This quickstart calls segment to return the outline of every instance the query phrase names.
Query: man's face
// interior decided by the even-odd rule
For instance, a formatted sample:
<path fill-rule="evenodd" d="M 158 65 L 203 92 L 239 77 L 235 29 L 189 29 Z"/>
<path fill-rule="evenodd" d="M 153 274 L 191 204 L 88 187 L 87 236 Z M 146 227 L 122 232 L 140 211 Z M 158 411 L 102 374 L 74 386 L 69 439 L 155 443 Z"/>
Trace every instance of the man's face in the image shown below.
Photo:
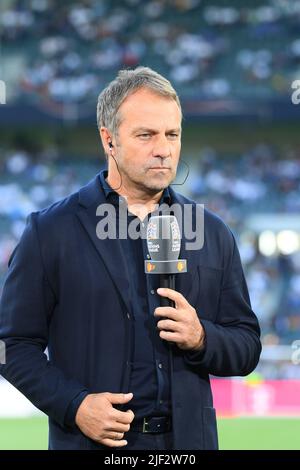
<path fill-rule="evenodd" d="M 123 184 L 128 187 L 133 186 L 144 189 L 147 193 L 155 193 L 165 188 L 175 179 L 181 145 L 181 112 L 175 100 L 163 97 L 147 89 L 143 88 L 128 96 L 119 108 L 121 120 L 118 132 L 115 156 L 122 176 Z"/>

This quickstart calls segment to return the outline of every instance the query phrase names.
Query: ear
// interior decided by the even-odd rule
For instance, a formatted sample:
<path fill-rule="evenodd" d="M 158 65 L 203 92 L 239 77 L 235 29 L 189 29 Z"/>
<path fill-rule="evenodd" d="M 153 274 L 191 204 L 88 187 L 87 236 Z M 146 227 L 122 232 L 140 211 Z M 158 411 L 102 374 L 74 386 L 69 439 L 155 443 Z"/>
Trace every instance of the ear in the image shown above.
<path fill-rule="evenodd" d="M 106 154 L 109 155 L 110 151 L 109 143 L 113 141 L 112 136 L 110 132 L 106 127 L 102 126 L 101 125 L 100 131 L 100 135 L 103 147 Z"/>

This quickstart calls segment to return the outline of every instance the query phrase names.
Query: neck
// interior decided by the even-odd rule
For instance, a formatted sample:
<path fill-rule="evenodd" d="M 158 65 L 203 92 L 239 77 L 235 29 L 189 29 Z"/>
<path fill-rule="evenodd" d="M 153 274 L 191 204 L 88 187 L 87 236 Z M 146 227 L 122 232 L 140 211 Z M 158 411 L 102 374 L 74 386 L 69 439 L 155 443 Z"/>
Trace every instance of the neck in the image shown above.
<path fill-rule="evenodd" d="M 142 220 L 151 212 L 155 210 L 156 206 L 159 202 L 163 192 L 163 190 L 156 192 L 145 191 L 143 188 L 129 184 L 122 175 L 122 185 L 120 186 L 120 176 L 117 178 L 115 178 L 109 173 L 106 181 L 112 188 L 121 186 L 116 191 L 118 194 L 126 199 L 129 211 L 138 217 Z"/>

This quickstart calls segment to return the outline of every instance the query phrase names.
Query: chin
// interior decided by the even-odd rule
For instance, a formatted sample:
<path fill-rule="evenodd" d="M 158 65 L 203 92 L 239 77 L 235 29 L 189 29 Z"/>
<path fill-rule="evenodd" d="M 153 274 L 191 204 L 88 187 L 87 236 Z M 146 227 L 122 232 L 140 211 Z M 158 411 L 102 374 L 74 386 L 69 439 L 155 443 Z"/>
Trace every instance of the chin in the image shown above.
<path fill-rule="evenodd" d="M 168 186 L 170 182 L 168 181 L 156 181 L 150 182 L 152 181 L 148 181 L 145 183 L 145 187 L 150 190 L 153 191 L 158 192 L 163 190 L 168 187 Z"/>
<path fill-rule="evenodd" d="M 154 187 L 162 189 L 164 189 L 173 181 L 174 177 L 169 171 L 168 174 L 158 174 L 153 177 L 149 177 L 145 179 L 145 185 Z"/>
<path fill-rule="evenodd" d="M 166 187 L 165 185 L 153 184 L 154 185 L 147 183 L 149 184 L 143 184 L 143 185 L 145 192 L 150 193 L 154 195 L 159 192 L 165 189 Z"/>

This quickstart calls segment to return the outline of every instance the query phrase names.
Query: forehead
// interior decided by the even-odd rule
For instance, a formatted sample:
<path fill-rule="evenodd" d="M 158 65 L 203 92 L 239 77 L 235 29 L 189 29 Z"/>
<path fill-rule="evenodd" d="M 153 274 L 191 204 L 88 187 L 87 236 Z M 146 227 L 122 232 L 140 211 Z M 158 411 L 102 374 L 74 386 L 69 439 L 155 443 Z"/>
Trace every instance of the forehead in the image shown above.
<path fill-rule="evenodd" d="M 136 91 L 127 97 L 122 104 L 119 109 L 121 120 L 121 126 L 132 127 L 138 125 L 142 127 L 153 126 L 157 126 L 180 127 L 181 121 L 181 112 L 175 100 L 171 98 L 162 96 L 145 88 Z"/>

